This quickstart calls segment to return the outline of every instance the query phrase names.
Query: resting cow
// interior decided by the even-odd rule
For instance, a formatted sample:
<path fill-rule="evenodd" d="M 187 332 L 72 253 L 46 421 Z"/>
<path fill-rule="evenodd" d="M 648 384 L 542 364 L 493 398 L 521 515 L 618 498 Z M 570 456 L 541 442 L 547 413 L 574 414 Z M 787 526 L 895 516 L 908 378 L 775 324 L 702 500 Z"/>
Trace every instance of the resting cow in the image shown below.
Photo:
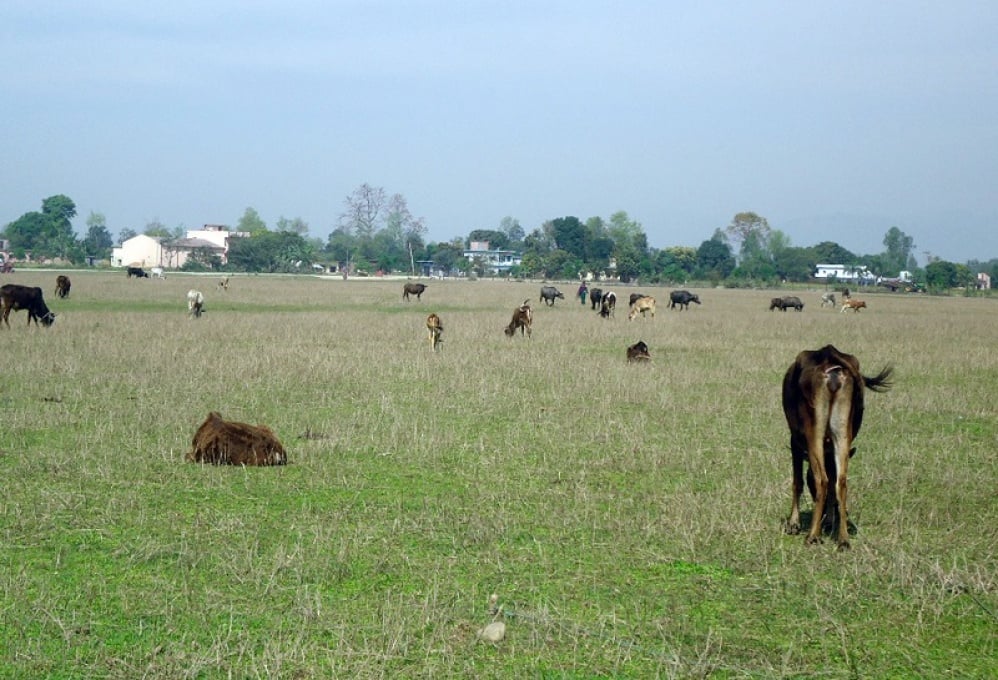
<path fill-rule="evenodd" d="M 195 434 L 192 443 L 192 449 L 186 456 L 187 461 L 223 465 L 261 466 L 276 465 L 283 465 L 287 463 L 286 453 L 281 443 L 270 429 L 264 426 L 256 426 L 234 421 L 226 421 L 216 412 L 211 412 Z"/>
<path fill-rule="evenodd" d="M 626 351 L 627 361 L 630 362 L 638 362 L 651 361 L 648 345 L 642 341 L 638 341 L 637 343 L 628 347 Z"/>
<path fill-rule="evenodd" d="M 56 287 L 55 292 L 58 297 L 65 298 L 69 295 L 71 287 L 71 282 L 68 276 L 62 275 L 58 275 L 56 279 Z"/>
<path fill-rule="evenodd" d="M 0 289 L 0 303 L 2 320 L 9 329 L 9 317 L 11 310 L 16 311 L 23 309 L 28 310 L 28 326 L 33 320 L 37 326 L 40 322 L 42 326 L 48 327 L 52 325 L 55 319 L 55 314 L 51 312 L 44 301 L 41 287 L 30 287 L 18 284 L 5 284 Z"/>
<path fill-rule="evenodd" d="M 862 300 L 854 299 L 847 299 L 841 308 L 840 313 L 852 309 L 856 313 L 858 313 L 859 309 L 867 307 L 866 302 Z"/>
<path fill-rule="evenodd" d="M 890 388 L 891 367 L 886 367 L 873 377 L 866 377 L 860 371 L 859 362 L 854 356 L 841 352 L 830 344 L 818 350 L 800 352 L 784 376 L 782 390 L 782 405 L 789 428 L 793 471 L 791 512 L 786 525 L 787 533 L 795 534 L 801 531 L 799 499 L 803 489 L 803 463 L 808 462 L 807 482 L 814 503 L 810 526 L 806 539 L 807 545 L 820 542 L 823 515 L 833 525 L 838 524 L 837 542 L 840 550 L 849 547 L 847 511 L 847 464 L 853 453 L 852 442 L 860 431 L 864 408 L 864 387 L 880 393 Z"/>
<path fill-rule="evenodd" d="M 435 351 L 442 341 L 442 334 L 443 328 L 441 318 L 435 313 L 431 313 L 426 320 L 426 326 L 428 330 L 431 350 Z"/>
<path fill-rule="evenodd" d="M 421 299 L 421 295 L 426 289 L 426 284 L 418 283 L 405 283 L 403 287 L 403 293 L 402 298 L 404 301 L 408 301 L 411 295 L 415 295 L 418 301 Z"/>
<path fill-rule="evenodd" d="M 543 286 L 540 290 L 540 301 L 544 302 L 550 306 L 553 306 L 556 298 L 564 299 L 564 295 L 557 288 L 550 286 Z"/>
<path fill-rule="evenodd" d="M 188 312 L 189 316 L 196 318 L 199 318 L 204 310 L 204 297 L 200 290 L 190 289 L 187 294 Z"/>
<path fill-rule="evenodd" d="M 692 301 L 700 306 L 701 302 L 698 296 L 686 290 L 678 290 L 670 292 L 670 302 L 669 307 L 674 309 L 687 310 L 689 309 L 689 305 Z"/>
<path fill-rule="evenodd" d="M 525 300 L 521 306 L 514 310 L 511 321 L 508 326 L 503 330 L 507 337 L 513 337 L 518 328 L 523 336 L 525 333 L 527 337 L 531 337 L 532 315 L 532 311 L 529 304 L 529 300 Z"/>
<path fill-rule="evenodd" d="M 632 301 L 628 317 L 628 321 L 632 319 L 639 313 L 645 318 L 645 313 L 650 311 L 652 319 L 655 316 L 656 302 L 655 298 L 650 296 L 644 296 L 639 298 L 636 300 Z"/>

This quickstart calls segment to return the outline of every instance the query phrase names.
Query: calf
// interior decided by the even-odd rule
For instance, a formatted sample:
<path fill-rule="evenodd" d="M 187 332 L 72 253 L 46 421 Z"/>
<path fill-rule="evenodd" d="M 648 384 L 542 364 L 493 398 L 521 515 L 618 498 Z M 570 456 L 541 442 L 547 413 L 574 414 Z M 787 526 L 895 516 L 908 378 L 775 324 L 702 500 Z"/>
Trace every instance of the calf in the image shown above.
<path fill-rule="evenodd" d="M 2 310 L 0 316 L 9 329 L 9 317 L 11 310 L 16 311 L 23 309 L 28 310 L 28 326 L 33 321 L 38 325 L 40 320 L 42 326 L 48 327 L 52 325 L 55 319 L 55 314 L 51 312 L 44 301 L 41 287 L 30 287 L 18 284 L 5 284 L 0 289 L 0 306 Z"/>
<path fill-rule="evenodd" d="M 419 283 L 405 283 L 403 287 L 403 292 L 402 299 L 407 302 L 410 298 L 410 295 L 415 295 L 418 301 L 421 299 L 421 295 L 427 287 L 425 284 Z"/>
<path fill-rule="evenodd" d="M 630 346 L 626 349 L 627 362 L 638 362 L 651 361 L 648 345 L 642 341 L 640 341 Z"/>
<path fill-rule="evenodd" d="M 188 315 L 195 318 L 199 318 L 204 310 L 204 297 L 200 290 L 190 289 L 187 294 Z"/>
<path fill-rule="evenodd" d="M 435 351 L 442 341 L 441 337 L 443 329 L 442 323 L 440 318 L 436 313 L 431 313 L 426 320 L 426 326 L 428 330 L 430 346 L 432 351 Z"/>
<path fill-rule="evenodd" d="M 602 295 L 599 314 L 602 318 L 608 318 L 614 315 L 616 300 L 616 293 L 609 291 Z"/>
<path fill-rule="evenodd" d="M 56 287 L 55 292 L 58 297 L 65 298 L 69 295 L 71 287 L 71 282 L 68 276 L 62 275 L 58 275 L 56 279 Z"/>
<path fill-rule="evenodd" d="M 632 301 L 628 317 L 628 321 L 632 319 L 639 313 L 645 318 L 645 313 L 650 311 L 652 319 L 655 316 L 656 302 L 655 298 L 650 296 L 644 296 Z"/>
<path fill-rule="evenodd" d="M 851 309 L 858 314 L 859 309 L 868 307 L 864 300 L 852 299 L 850 298 L 845 301 L 841 308 L 840 313 Z"/>
<path fill-rule="evenodd" d="M 196 432 L 192 441 L 192 449 L 186 456 L 187 461 L 223 465 L 262 466 L 287 464 L 286 453 L 281 443 L 270 429 L 264 426 L 256 426 L 234 421 L 226 421 L 216 412 L 211 412 Z"/>
<path fill-rule="evenodd" d="M 149 274 L 140 267 L 136 267 L 128 266 L 127 269 L 127 278 L 132 278 L 133 276 L 137 278 L 149 278 Z"/>
<path fill-rule="evenodd" d="M 513 337 L 518 328 L 523 336 L 524 332 L 527 337 L 531 337 L 532 311 L 529 304 L 529 300 L 525 300 L 521 306 L 514 310 L 511 321 L 508 326 L 503 330 L 507 337 Z"/>
<path fill-rule="evenodd" d="M 165 273 L 163 267 L 153 267 L 151 270 L 152 278 L 165 279 Z"/>
<path fill-rule="evenodd" d="M 549 306 L 553 306 L 556 298 L 564 299 L 564 295 L 557 288 L 550 286 L 543 286 L 540 290 L 540 301 L 546 302 Z"/>
<path fill-rule="evenodd" d="M 698 296 L 686 290 L 678 290 L 670 292 L 670 302 L 669 307 L 675 309 L 688 310 L 690 302 L 692 302 L 699 305 L 701 302 Z"/>
<path fill-rule="evenodd" d="M 806 539 L 807 544 L 819 543 L 823 516 L 827 515 L 831 525 L 838 524 L 837 542 L 840 550 L 849 548 L 847 513 L 847 465 L 855 450 L 852 446 L 853 440 L 859 433 L 864 411 L 864 388 L 879 392 L 889 390 L 892 368 L 886 367 L 875 377 L 866 377 L 860 371 L 859 362 L 854 356 L 841 352 L 830 344 L 818 350 L 800 352 L 785 374 L 782 387 L 782 405 L 789 429 L 793 471 L 791 512 L 786 524 L 787 533 L 795 534 L 801 531 L 799 500 L 803 487 L 803 462 L 808 461 L 808 485 L 814 503 L 810 526 Z"/>

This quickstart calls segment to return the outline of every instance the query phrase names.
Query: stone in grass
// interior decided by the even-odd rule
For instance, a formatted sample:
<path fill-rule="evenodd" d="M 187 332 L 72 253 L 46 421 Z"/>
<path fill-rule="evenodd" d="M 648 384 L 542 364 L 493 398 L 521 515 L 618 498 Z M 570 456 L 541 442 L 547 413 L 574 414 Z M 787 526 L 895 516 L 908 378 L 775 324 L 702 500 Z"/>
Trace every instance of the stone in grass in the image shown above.
<path fill-rule="evenodd" d="M 503 640 L 505 636 L 506 627 L 504 621 L 494 621 L 481 630 L 479 632 L 479 638 L 488 642 L 499 642 Z"/>

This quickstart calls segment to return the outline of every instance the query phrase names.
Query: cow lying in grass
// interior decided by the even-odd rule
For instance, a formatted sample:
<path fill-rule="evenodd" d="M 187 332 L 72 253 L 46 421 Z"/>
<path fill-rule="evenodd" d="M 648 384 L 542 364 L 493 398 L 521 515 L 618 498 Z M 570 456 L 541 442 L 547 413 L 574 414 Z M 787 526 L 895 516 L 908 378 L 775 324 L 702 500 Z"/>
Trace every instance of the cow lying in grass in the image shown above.
<path fill-rule="evenodd" d="M 532 311 L 529 304 L 529 300 L 525 300 L 523 304 L 514 311 L 509 325 L 505 328 L 504 332 L 507 337 L 513 337 L 518 328 L 523 336 L 524 332 L 528 338 L 531 336 L 532 316 Z"/>
<path fill-rule="evenodd" d="M 847 299 L 841 308 L 840 313 L 851 309 L 858 314 L 859 309 L 867 307 L 865 301 L 856 299 Z"/>
<path fill-rule="evenodd" d="M 431 313 L 426 320 L 426 326 L 428 330 L 431 350 L 435 351 L 442 341 L 442 334 L 443 328 L 441 319 L 437 314 Z"/>
<path fill-rule="evenodd" d="M 628 347 L 626 351 L 627 361 L 630 362 L 640 362 L 651 361 L 648 345 L 642 341 L 638 341 L 637 343 Z"/>
<path fill-rule="evenodd" d="M 864 388 L 879 392 L 889 390 L 892 368 L 886 367 L 875 377 L 866 377 L 860 371 L 859 362 L 854 356 L 841 352 L 830 344 L 818 350 L 801 352 L 786 372 L 782 388 L 782 404 L 789 428 L 793 471 L 791 512 L 786 525 L 787 533 L 795 534 L 801 531 L 799 499 L 803 489 L 803 463 L 808 462 L 808 486 L 814 503 L 810 526 L 806 539 L 807 544 L 819 543 L 823 516 L 833 526 L 838 525 L 837 542 L 840 550 L 849 548 L 847 516 L 847 466 L 853 453 L 852 442 L 859 433 L 864 411 Z"/>
<path fill-rule="evenodd" d="M 224 420 L 218 412 L 211 412 L 197 431 L 192 441 L 192 449 L 186 456 L 187 461 L 223 465 L 261 466 L 276 465 L 283 465 L 287 463 L 287 457 L 283 446 L 271 430 L 264 426 L 255 426 L 244 423 Z"/>

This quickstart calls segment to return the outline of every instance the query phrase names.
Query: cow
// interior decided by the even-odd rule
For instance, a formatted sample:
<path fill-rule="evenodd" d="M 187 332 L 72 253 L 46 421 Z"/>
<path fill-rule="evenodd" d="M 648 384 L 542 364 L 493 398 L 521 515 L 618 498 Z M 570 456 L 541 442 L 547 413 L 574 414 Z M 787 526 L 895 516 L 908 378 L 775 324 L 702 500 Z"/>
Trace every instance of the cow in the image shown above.
<path fill-rule="evenodd" d="M 598 312 L 601 303 L 603 292 L 601 288 L 592 288 L 590 291 L 590 299 L 591 309 Z"/>
<path fill-rule="evenodd" d="M 133 276 L 137 278 L 149 278 L 149 274 L 140 267 L 129 266 L 127 269 L 127 278 L 132 278 Z"/>
<path fill-rule="evenodd" d="M 442 334 L 443 328 L 441 318 L 435 313 L 431 313 L 426 320 L 426 326 L 428 330 L 430 346 L 432 351 L 436 350 L 442 341 Z"/>
<path fill-rule="evenodd" d="M 614 316 L 616 300 L 616 293 L 609 291 L 602 295 L 599 314 L 602 318 L 607 318 Z"/>
<path fill-rule="evenodd" d="M 866 302 L 862 300 L 854 299 L 850 298 L 845 301 L 841 308 L 840 313 L 844 312 L 850 309 L 857 313 L 862 308 L 867 308 Z"/>
<path fill-rule="evenodd" d="M 269 427 L 224 420 L 218 412 L 212 411 L 196 432 L 192 441 L 192 450 L 186 454 L 186 461 L 222 465 L 260 466 L 283 465 L 287 464 L 287 455 L 280 441 Z"/>
<path fill-rule="evenodd" d="M 525 300 L 521 306 L 514 310 L 510 323 L 504 330 L 506 337 L 513 337 L 518 328 L 523 336 L 524 332 L 528 338 L 531 336 L 532 315 L 532 311 L 529 304 L 529 300 Z"/>
<path fill-rule="evenodd" d="M 670 302 L 669 307 L 675 309 L 684 310 L 688 310 L 691 302 L 695 303 L 699 305 L 701 302 L 698 296 L 686 290 L 676 290 L 671 292 L 670 293 Z"/>
<path fill-rule="evenodd" d="M 218 284 L 218 288 L 227 291 L 229 286 L 229 276 L 225 276 L 219 280 Z"/>
<path fill-rule="evenodd" d="M 821 297 L 821 302 L 820 306 L 824 307 L 827 305 L 833 307 L 837 306 L 836 297 L 834 293 L 830 292 L 824 292 Z"/>
<path fill-rule="evenodd" d="M 652 319 L 655 316 L 656 302 L 655 298 L 651 296 L 643 296 L 631 302 L 628 320 L 632 320 L 639 312 L 643 318 L 646 318 L 646 312 L 650 311 Z"/>
<path fill-rule="evenodd" d="M 564 295 L 557 288 L 550 286 L 543 286 L 540 290 L 540 296 L 539 301 L 543 301 L 549 306 L 554 306 L 556 298 L 564 299 Z"/>
<path fill-rule="evenodd" d="M 646 296 L 644 295 L 646 294 L 634 292 L 630 294 L 628 303 L 630 307 L 639 299 Z"/>
<path fill-rule="evenodd" d="M 165 279 L 165 272 L 163 267 L 156 266 L 151 269 L 152 278 Z"/>
<path fill-rule="evenodd" d="M 889 365 L 872 377 L 863 376 L 857 358 L 840 351 L 830 344 L 817 350 L 800 352 L 785 374 L 782 386 L 782 405 L 790 433 L 790 445 L 792 457 L 792 497 L 791 512 L 785 527 L 787 534 L 798 534 L 801 530 L 799 499 L 803 489 L 803 463 L 808 462 L 807 481 L 814 505 L 809 529 L 805 541 L 808 545 L 820 542 L 823 516 L 834 527 L 837 519 L 837 541 L 839 550 L 849 549 L 847 509 L 847 470 L 849 458 L 856 452 L 851 443 L 859 433 L 864 411 L 864 388 L 883 393 L 890 388 L 892 369 Z"/>
<path fill-rule="evenodd" d="M 421 295 L 427 287 L 427 284 L 409 282 L 404 284 L 402 298 L 404 301 L 408 301 L 410 295 L 415 295 L 418 301 L 421 299 Z"/>
<path fill-rule="evenodd" d="M 187 292 L 188 316 L 199 319 L 204 310 L 204 297 L 201 291 L 192 289 Z"/>
<path fill-rule="evenodd" d="M 798 312 L 802 311 L 804 304 L 799 297 L 793 296 L 785 296 L 781 297 L 772 298 L 769 310 L 778 309 L 785 312 L 787 308 L 794 308 Z"/>
<path fill-rule="evenodd" d="M 642 341 L 638 341 L 637 343 L 628 347 L 626 351 L 627 361 L 630 362 L 640 362 L 651 361 L 648 345 Z"/>
<path fill-rule="evenodd" d="M 62 275 L 58 275 L 56 279 L 56 283 L 55 294 L 62 299 L 68 297 L 71 287 L 71 282 L 68 276 Z"/>
<path fill-rule="evenodd" d="M 41 287 L 30 287 L 18 284 L 5 284 L 0 289 L 0 306 L 2 306 L 2 320 L 10 329 L 9 318 L 11 310 L 16 311 L 23 309 L 28 310 L 28 326 L 33 320 L 38 327 L 39 322 L 46 327 L 50 327 L 55 320 L 55 314 L 51 312 L 44 301 Z"/>

